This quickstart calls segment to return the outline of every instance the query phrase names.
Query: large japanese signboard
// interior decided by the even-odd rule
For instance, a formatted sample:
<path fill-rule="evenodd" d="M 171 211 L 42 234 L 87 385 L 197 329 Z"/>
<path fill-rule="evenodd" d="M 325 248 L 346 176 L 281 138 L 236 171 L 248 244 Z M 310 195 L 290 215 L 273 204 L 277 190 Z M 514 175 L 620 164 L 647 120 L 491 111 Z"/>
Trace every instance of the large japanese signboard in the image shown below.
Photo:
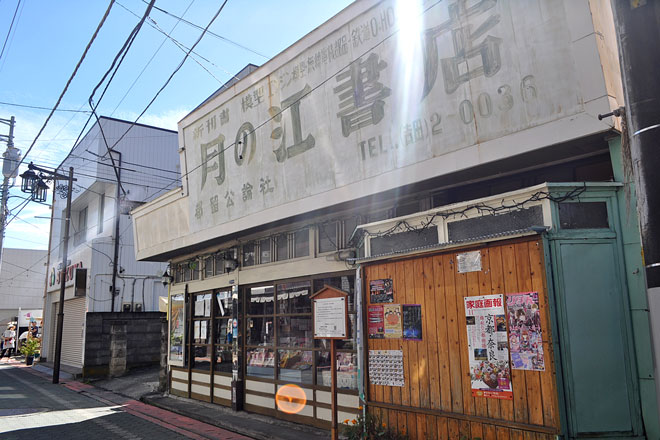
<path fill-rule="evenodd" d="M 472 395 L 478 397 L 488 397 L 502 399 L 513 399 L 512 390 L 507 339 L 506 320 L 504 308 L 503 294 L 465 297 L 466 322 L 468 341 L 469 361 L 471 381 Z"/>
<path fill-rule="evenodd" d="M 431 1 L 420 2 L 382 2 L 356 16 L 319 41 L 312 42 L 294 58 L 276 68 L 278 59 L 252 74 L 253 81 L 237 84 L 240 93 L 226 92 L 183 122 L 191 232 L 199 231 L 275 207 L 287 205 L 286 215 L 353 199 L 466 166 L 466 157 L 492 157 L 512 155 L 519 151 L 488 150 L 488 142 L 583 111 L 564 8 L 543 0 Z M 472 146 L 480 146 L 467 156 L 455 153 Z M 408 167 L 428 164 L 412 171 Z"/>

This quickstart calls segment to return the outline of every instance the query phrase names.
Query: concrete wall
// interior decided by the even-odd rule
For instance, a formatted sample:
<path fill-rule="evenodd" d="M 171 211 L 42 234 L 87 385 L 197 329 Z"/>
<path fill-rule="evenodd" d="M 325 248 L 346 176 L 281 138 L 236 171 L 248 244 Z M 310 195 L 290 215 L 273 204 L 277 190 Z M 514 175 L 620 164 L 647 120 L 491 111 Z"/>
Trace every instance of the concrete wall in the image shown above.
<path fill-rule="evenodd" d="M 165 313 L 155 312 L 131 313 L 95 313 L 87 313 L 83 375 L 87 377 L 111 375 L 118 376 L 131 368 L 149 365 L 158 365 L 161 361 L 161 342 Z"/>
<path fill-rule="evenodd" d="M 45 266 L 47 253 L 45 250 L 17 249 L 7 248 L 3 250 L 2 263 L 0 271 L 0 324 L 4 324 L 14 317 L 18 316 L 18 309 L 43 309 L 44 282 L 46 274 Z"/>

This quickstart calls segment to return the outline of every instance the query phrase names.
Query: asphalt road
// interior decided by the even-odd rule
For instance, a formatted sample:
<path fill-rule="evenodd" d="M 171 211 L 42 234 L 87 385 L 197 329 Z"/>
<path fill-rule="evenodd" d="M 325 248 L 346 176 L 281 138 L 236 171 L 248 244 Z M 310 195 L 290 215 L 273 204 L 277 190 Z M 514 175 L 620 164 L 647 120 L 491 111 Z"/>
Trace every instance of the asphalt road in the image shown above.
<path fill-rule="evenodd" d="M 128 439 L 132 440 L 145 439 L 237 439 L 246 437 L 170 413 L 117 394 L 75 381 L 52 384 L 51 378 L 14 362 L 9 364 L 4 358 L 0 363 L 0 438 L 4 440 L 23 439 L 27 440 Z"/>

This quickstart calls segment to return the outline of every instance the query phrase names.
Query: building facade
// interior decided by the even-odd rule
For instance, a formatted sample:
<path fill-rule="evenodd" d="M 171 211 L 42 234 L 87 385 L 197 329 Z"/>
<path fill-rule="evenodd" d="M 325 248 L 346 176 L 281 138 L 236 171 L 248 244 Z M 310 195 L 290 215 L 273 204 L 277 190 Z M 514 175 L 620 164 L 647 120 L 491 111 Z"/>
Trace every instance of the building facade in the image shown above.
<path fill-rule="evenodd" d="M 73 185 L 67 263 L 63 262 L 63 243 L 66 200 L 56 185 L 53 204 L 48 271 L 46 285 L 47 295 L 44 307 L 45 334 L 43 355 L 50 360 L 54 357 L 55 334 L 61 281 L 65 283 L 64 320 L 61 363 L 85 370 L 86 359 L 86 313 L 91 312 L 126 312 L 126 319 L 141 313 L 159 311 L 159 299 L 168 294 L 160 279 L 167 264 L 139 262 L 135 260 L 133 232 L 129 212 L 131 208 L 151 200 L 165 192 L 180 185 L 176 132 L 101 116 L 99 123 L 93 125 L 58 168 L 58 173 L 67 175 L 69 167 L 73 167 L 76 181 Z M 91 351 L 99 348 L 90 346 Z"/>
<path fill-rule="evenodd" d="M 46 274 L 46 265 L 47 251 L 43 250 L 21 249 L 3 248 L 2 263 L 0 274 L 0 324 L 4 325 L 19 316 L 19 310 L 41 310 L 43 306 L 43 299 L 44 293 L 43 284 Z"/>
<path fill-rule="evenodd" d="M 626 143 L 617 118 L 600 117 L 623 104 L 612 12 L 608 3 L 561 1 L 400 2 L 367 0 L 356 2 L 237 83 L 203 103 L 178 124 L 183 186 L 133 211 L 137 260 L 170 262 L 170 393 L 225 405 L 327 428 L 332 417 L 330 371 L 337 369 L 337 420 L 353 419 L 361 407 L 414 438 L 506 438 L 511 436 L 653 438 L 660 435 L 651 339 L 634 200 Z M 347 293 L 351 337 L 338 343 L 336 360 L 331 359 L 328 340 L 315 340 L 311 296 L 327 285 Z M 303 405 L 291 412 L 279 404 L 278 393 L 292 383 L 301 388 Z M 519 322 L 510 320 L 518 297 L 531 307 Z M 487 319 L 500 319 L 497 326 L 475 327 Z M 615 394 L 603 395 L 604 383 Z"/>

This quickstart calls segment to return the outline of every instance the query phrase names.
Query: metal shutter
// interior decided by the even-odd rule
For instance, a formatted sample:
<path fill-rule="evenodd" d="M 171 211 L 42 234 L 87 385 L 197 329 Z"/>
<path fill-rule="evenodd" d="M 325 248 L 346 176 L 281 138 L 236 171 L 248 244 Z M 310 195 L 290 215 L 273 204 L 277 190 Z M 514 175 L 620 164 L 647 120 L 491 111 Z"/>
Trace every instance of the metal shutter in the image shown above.
<path fill-rule="evenodd" d="M 82 368 L 82 359 L 84 335 L 84 326 L 86 307 L 86 298 L 77 298 L 64 301 L 64 316 L 62 342 L 61 363 L 67 365 Z M 59 307 L 59 303 L 54 303 L 55 310 L 52 331 L 53 350 L 51 350 L 53 360 L 55 351 L 55 342 L 57 311 Z"/>

